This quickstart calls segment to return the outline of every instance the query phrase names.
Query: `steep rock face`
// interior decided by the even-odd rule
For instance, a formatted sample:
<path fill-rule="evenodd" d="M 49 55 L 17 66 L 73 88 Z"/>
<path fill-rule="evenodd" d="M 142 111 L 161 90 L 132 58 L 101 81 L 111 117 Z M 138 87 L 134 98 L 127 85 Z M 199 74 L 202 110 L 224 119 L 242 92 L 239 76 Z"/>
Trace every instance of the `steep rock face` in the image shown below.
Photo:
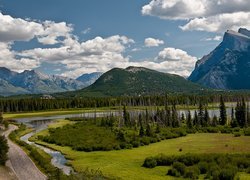
<path fill-rule="evenodd" d="M 230 30 L 225 33 L 222 43 L 213 51 L 209 55 L 205 56 L 200 60 L 196 64 L 195 70 L 192 73 L 188 79 L 192 81 L 203 85 L 207 87 L 219 89 L 237 89 L 235 90 L 244 89 L 250 89 L 250 32 L 246 29 L 241 28 L 238 32 L 230 31 Z"/>

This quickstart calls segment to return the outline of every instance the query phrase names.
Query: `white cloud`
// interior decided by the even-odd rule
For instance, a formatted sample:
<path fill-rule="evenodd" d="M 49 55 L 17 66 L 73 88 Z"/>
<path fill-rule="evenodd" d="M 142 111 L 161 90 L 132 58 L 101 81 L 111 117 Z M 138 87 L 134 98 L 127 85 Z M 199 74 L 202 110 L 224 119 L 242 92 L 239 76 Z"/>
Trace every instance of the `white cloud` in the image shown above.
<path fill-rule="evenodd" d="M 215 16 L 199 18 L 196 18 L 192 20 L 185 25 L 180 27 L 181 29 L 185 31 L 190 30 L 206 31 L 211 32 L 223 32 L 228 29 L 236 30 L 240 27 L 243 27 L 250 28 L 250 20 L 249 22 L 250 16 L 250 11 L 249 13 L 243 12 L 236 12 L 238 13 L 227 14 L 223 14 Z"/>
<path fill-rule="evenodd" d="M 65 23 L 65 22 L 58 23 L 51 21 L 37 22 L 30 20 L 25 20 L 0 14 L 0 65 L 11 69 L 15 71 L 20 71 L 33 69 L 39 67 L 42 63 L 50 64 L 54 64 L 55 68 L 62 68 L 67 70 L 61 73 L 61 75 L 72 77 L 78 77 L 84 73 L 97 72 L 104 72 L 112 68 L 117 67 L 124 68 L 130 66 L 142 66 L 164 72 L 173 73 L 185 76 L 188 76 L 194 65 L 196 58 L 189 55 L 184 51 L 172 48 L 166 48 L 154 59 L 155 61 L 146 60 L 139 62 L 132 61 L 129 56 L 124 55 L 127 49 L 131 44 L 135 43 L 134 40 L 124 36 L 116 35 L 104 38 L 105 37 L 96 37 L 86 41 L 80 42 L 77 36 L 73 35 L 73 26 Z M 51 48 L 37 48 L 20 51 L 15 51 L 11 49 L 15 41 L 28 41 L 35 38 L 42 44 L 58 45 Z M 158 39 L 148 38 L 144 43 L 149 47 L 158 46 L 164 43 L 163 41 Z"/>
<path fill-rule="evenodd" d="M 203 40 L 207 41 L 221 41 L 222 40 L 222 36 L 218 36 L 218 35 L 214 37 L 210 37 Z"/>
<path fill-rule="evenodd" d="M 28 58 L 24 58 L 16 59 L 15 55 L 16 55 L 14 51 L 11 51 L 11 44 L 9 43 L 0 42 L 0 55 L 1 53 L 0 60 L 0 65 L 1 67 L 5 67 L 13 70 L 16 71 L 20 72 L 24 70 L 30 70 L 35 68 L 39 66 L 40 65 L 39 61 L 38 61 L 34 59 Z"/>
<path fill-rule="evenodd" d="M 83 34 L 87 34 L 91 32 L 91 28 L 87 28 L 82 31 L 80 32 Z"/>
<path fill-rule="evenodd" d="M 163 19 L 176 20 L 188 20 L 188 24 L 181 26 L 181 29 L 186 30 L 195 30 L 213 32 L 223 32 L 229 29 L 237 29 L 242 26 L 246 27 L 250 27 L 249 16 L 250 11 L 249 0 L 188 0 L 153 0 L 148 4 L 142 7 L 142 14 L 145 15 L 156 16 Z"/>
<path fill-rule="evenodd" d="M 56 23 L 52 21 L 37 22 L 26 19 L 26 20 L 19 18 L 14 18 L 8 15 L 3 15 L 0 11 L 0 41 L 3 42 L 24 41 L 29 41 L 34 38 L 37 37 L 37 39 L 40 43 L 45 44 L 54 44 L 59 43 L 58 38 L 60 37 L 64 37 L 64 38 L 69 36 L 73 29 L 71 25 L 69 25 L 64 22 Z"/>
<path fill-rule="evenodd" d="M 146 38 L 144 42 L 145 46 L 148 47 L 158 47 L 159 45 L 163 45 L 164 43 L 164 41 L 162 40 L 151 38 Z"/>

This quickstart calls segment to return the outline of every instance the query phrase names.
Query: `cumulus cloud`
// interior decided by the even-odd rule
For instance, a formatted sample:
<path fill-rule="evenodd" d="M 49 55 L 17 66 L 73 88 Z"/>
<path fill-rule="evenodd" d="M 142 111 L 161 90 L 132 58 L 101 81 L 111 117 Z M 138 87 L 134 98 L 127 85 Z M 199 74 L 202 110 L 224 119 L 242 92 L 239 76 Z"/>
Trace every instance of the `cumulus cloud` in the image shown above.
<path fill-rule="evenodd" d="M 128 57 L 124 57 L 123 53 L 128 45 L 135 42 L 125 36 L 114 35 L 116 36 L 107 37 L 107 38 L 98 37 L 81 43 L 76 40 L 72 40 L 72 42 L 64 43 L 68 45 L 57 48 L 39 48 L 23 51 L 19 53 L 19 56 L 26 57 L 31 57 L 37 59 L 41 62 L 60 63 L 66 66 L 67 72 L 63 73 L 64 76 L 77 77 L 83 73 L 96 72 L 94 71 L 104 72 L 114 67 L 118 67 L 122 64 L 126 63 L 129 61 Z"/>
<path fill-rule="evenodd" d="M 13 51 L 11 51 L 11 45 L 10 43 L 0 42 L 0 55 L 1 53 L 0 60 L 0 66 L 8 68 L 13 70 L 16 71 L 20 72 L 24 70 L 29 70 L 33 69 L 37 67 L 39 67 L 40 63 L 39 61 L 34 59 L 28 58 L 21 58 L 17 59 L 16 57 L 16 53 Z"/>
<path fill-rule="evenodd" d="M 206 31 L 211 32 L 223 32 L 227 29 L 237 30 L 239 27 L 243 27 L 250 28 L 250 24 L 249 20 L 250 16 L 250 12 L 236 12 L 238 13 L 226 14 L 222 14 L 210 17 L 196 18 L 192 20 L 185 25 L 180 27 L 181 29 L 185 31 L 190 30 Z"/>
<path fill-rule="evenodd" d="M 145 46 L 148 47 L 157 47 L 164 44 L 164 41 L 162 40 L 151 38 L 146 38 L 144 42 Z"/>
<path fill-rule="evenodd" d="M 80 42 L 77 36 L 73 35 L 73 26 L 64 22 L 57 23 L 52 21 L 47 21 L 41 22 L 11 17 L 0 13 L 0 66 L 3 66 L 19 72 L 36 68 L 44 64 L 53 64 L 54 68 L 62 67 L 66 71 L 60 72 L 62 75 L 75 78 L 85 73 L 96 72 L 104 72 L 112 68 L 117 67 L 124 68 L 130 66 L 142 66 L 164 72 L 177 74 L 185 76 L 189 75 L 197 59 L 191 56 L 186 52 L 179 49 L 170 48 L 166 48 L 160 52 L 157 57 L 153 58 L 152 61 L 148 60 L 137 62 L 131 60 L 131 57 L 125 55 L 126 51 L 131 44 L 135 43 L 134 40 L 125 36 L 117 35 L 106 37 L 96 37 L 86 41 Z M 55 46 L 51 46 L 51 48 L 37 48 L 18 51 L 11 50 L 15 41 L 29 41 L 35 38 L 40 43 L 50 45 L 58 44 Z M 145 45 L 149 47 L 158 46 L 165 43 L 163 41 L 158 39 L 149 38 L 145 40 Z"/>
<path fill-rule="evenodd" d="M 37 22 L 29 20 L 25 20 L 20 18 L 14 18 L 8 15 L 3 15 L 0 11 L 0 41 L 3 42 L 24 41 L 29 41 L 34 38 L 37 37 L 38 41 L 43 44 L 55 44 L 59 42 L 58 39 L 60 37 L 65 37 L 69 36 L 73 29 L 71 25 L 69 25 L 64 22 L 56 23 L 52 21 Z"/>
<path fill-rule="evenodd" d="M 216 37 L 210 37 L 203 40 L 207 41 L 221 41 L 222 40 L 222 36 L 214 36 Z"/>
<path fill-rule="evenodd" d="M 247 19 L 249 19 L 250 8 L 248 0 L 187 0 L 152 0 L 150 3 L 142 7 L 142 14 L 145 15 L 156 16 L 163 19 L 174 20 L 188 20 L 187 24 L 181 27 L 184 30 L 195 30 L 213 32 L 219 32 L 224 31 L 228 29 L 236 29 L 240 27 L 240 26 L 249 27 L 250 23 Z"/>

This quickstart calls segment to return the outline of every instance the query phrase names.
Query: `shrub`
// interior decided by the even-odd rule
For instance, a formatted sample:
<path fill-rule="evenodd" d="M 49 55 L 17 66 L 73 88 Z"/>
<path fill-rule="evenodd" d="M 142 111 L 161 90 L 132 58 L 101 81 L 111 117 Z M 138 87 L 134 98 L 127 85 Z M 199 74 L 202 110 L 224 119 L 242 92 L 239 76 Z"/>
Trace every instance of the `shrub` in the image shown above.
<path fill-rule="evenodd" d="M 221 170 L 219 175 L 219 179 L 228 180 L 234 180 L 235 174 L 236 176 L 237 170 L 234 168 L 226 168 L 228 169 L 223 169 Z"/>
<path fill-rule="evenodd" d="M 239 132 L 234 132 L 234 137 L 240 137 L 241 135 L 241 133 Z"/>
<path fill-rule="evenodd" d="M 200 159 L 200 155 L 195 155 L 188 154 L 180 156 L 177 158 L 178 161 L 183 163 L 187 166 L 191 166 L 196 164 L 199 163 Z"/>
<path fill-rule="evenodd" d="M 169 166 L 173 164 L 173 162 L 177 159 L 173 156 L 166 156 L 162 154 L 161 154 L 157 156 L 156 157 L 157 165 L 160 166 Z"/>
<path fill-rule="evenodd" d="M 244 131 L 244 135 L 246 136 L 250 136 L 250 128 L 245 128 Z"/>
<path fill-rule="evenodd" d="M 209 168 L 208 163 L 206 162 L 200 162 L 198 163 L 198 167 L 199 169 L 201 174 L 206 174 Z"/>
<path fill-rule="evenodd" d="M 172 168 L 168 170 L 167 175 L 176 177 L 180 177 L 180 175 L 181 177 L 180 172 L 177 172 L 179 171 L 173 168 Z"/>
<path fill-rule="evenodd" d="M 174 162 L 173 164 L 173 168 L 177 170 L 181 175 L 184 175 L 186 167 L 183 163 L 179 162 Z"/>
<path fill-rule="evenodd" d="M 200 174 L 200 171 L 198 167 L 196 166 L 192 166 L 187 168 L 186 169 L 184 176 L 186 178 L 194 179 L 198 179 Z"/>
<path fill-rule="evenodd" d="M 146 158 L 143 164 L 143 167 L 149 168 L 153 168 L 157 166 L 157 162 L 155 158 L 153 157 L 150 157 Z"/>

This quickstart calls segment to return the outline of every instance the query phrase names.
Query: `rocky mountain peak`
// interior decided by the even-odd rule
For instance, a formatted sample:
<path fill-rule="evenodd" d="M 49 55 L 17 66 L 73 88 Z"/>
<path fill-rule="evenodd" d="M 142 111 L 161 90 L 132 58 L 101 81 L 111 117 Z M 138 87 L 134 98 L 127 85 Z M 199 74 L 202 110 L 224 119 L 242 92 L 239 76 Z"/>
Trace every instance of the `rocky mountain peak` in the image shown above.
<path fill-rule="evenodd" d="M 229 29 L 225 34 L 223 40 L 211 53 L 205 56 L 201 60 L 197 61 L 195 69 L 190 76 L 189 80 L 196 82 L 208 87 L 220 89 L 250 89 L 250 36 L 250 31 L 241 27 L 238 32 L 233 31 Z"/>

